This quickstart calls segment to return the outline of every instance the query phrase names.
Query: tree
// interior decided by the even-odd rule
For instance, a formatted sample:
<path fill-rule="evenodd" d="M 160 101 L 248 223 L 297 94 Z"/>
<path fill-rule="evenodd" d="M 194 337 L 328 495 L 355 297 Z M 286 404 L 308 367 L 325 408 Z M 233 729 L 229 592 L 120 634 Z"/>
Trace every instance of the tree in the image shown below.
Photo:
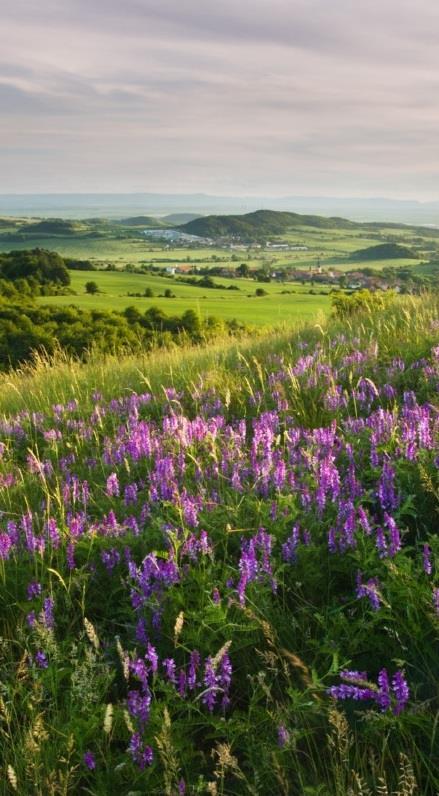
<path fill-rule="evenodd" d="M 87 294 L 93 295 L 99 292 L 99 289 L 97 283 L 93 281 L 89 281 L 85 283 L 85 290 Z"/>
<path fill-rule="evenodd" d="M 236 271 L 239 276 L 243 278 L 247 278 L 248 277 L 250 272 L 249 267 L 246 263 L 242 263 L 237 267 Z"/>
<path fill-rule="evenodd" d="M 39 284 L 55 284 L 66 286 L 70 285 L 70 276 L 63 259 L 58 253 L 37 248 L 32 250 L 14 251 L 0 255 L 0 269 L 2 276 L 12 281 L 23 278 L 26 279 L 31 277 L 36 279 Z"/>

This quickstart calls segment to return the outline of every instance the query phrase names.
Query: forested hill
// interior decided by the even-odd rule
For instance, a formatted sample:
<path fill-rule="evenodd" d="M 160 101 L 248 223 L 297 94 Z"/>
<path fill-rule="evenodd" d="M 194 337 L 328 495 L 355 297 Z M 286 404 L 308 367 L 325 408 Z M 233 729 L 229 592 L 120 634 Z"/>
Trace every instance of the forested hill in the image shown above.
<path fill-rule="evenodd" d="M 362 261 L 382 259 L 410 259 L 418 256 L 414 250 L 406 246 L 395 243 L 387 243 L 358 250 L 352 253 L 351 258 L 357 260 Z"/>
<path fill-rule="evenodd" d="M 212 215 L 200 217 L 179 226 L 179 230 L 186 233 L 210 238 L 229 237 L 237 237 L 250 240 L 261 239 L 271 236 L 284 234 L 296 228 L 307 227 L 325 230 L 364 230 L 375 231 L 381 229 L 402 229 L 406 232 L 411 231 L 421 234 L 425 233 L 425 229 L 420 226 L 388 222 L 384 224 L 379 222 L 357 222 L 339 217 L 328 217 L 316 215 L 307 215 L 290 212 L 284 212 L 269 210 L 259 210 L 248 214 Z M 430 236 L 439 236 L 439 229 L 429 228 L 428 232 Z"/>
<path fill-rule="evenodd" d="M 179 227 L 184 232 L 205 237 L 222 237 L 235 236 L 252 238 L 285 233 L 289 229 L 293 227 L 306 226 L 324 229 L 357 229 L 361 224 L 337 217 L 329 218 L 311 215 L 305 215 L 289 212 L 280 212 L 268 210 L 260 210 L 242 215 L 212 215 L 196 219 Z"/>

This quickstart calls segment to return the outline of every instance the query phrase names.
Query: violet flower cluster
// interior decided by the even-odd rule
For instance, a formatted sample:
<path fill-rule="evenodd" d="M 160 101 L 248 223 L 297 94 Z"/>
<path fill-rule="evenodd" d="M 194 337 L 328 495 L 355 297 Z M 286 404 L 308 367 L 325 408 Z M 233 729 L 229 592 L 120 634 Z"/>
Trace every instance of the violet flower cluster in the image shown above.
<path fill-rule="evenodd" d="M 326 692 L 336 700 L 349 700 L 375 702 L 383 712 L 392 710 L 395 715 L 399 715 L 407 705 L 410 694 L 408 684 L 402 671 L 396 671 L 391 681 L 385 668 L 378 673 L 377 684 L 370 682 L 366 672 L 352 671 L 342 671 L 339 677 L 344 681 L 341 685 L 329 687 Z"/>

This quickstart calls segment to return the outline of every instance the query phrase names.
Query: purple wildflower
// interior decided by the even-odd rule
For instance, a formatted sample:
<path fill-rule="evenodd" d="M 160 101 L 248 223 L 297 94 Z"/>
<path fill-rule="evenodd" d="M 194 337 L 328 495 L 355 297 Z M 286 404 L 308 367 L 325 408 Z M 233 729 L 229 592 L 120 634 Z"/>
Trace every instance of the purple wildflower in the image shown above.
<path fill-rule="evenodd" d="M 166 677 L 170 683 L 175 685 L 177 681 L 176 678 L 176 666 L 175 662 L 173 658 L 167 658 L 162 661 L 162 664 L 165 670 Z"/>
<path fill-rule="evenodd" d="M 385 512 L 384 515 L 384 520 L 389 532 L 390 543 L 389 544 L 389 554 L 392 558 L 395 554 L 401 550 L 401 542 L 400 533 L 398 528 L 393 518 Z"/>
<path fill-rule="evenodd" d="M 384 667 L 379 673 L 376 687 L 367 680 L 367 673 L 363 672 L 350 671 L 340 672 L 341 679 L 347 680 L 347 683 L 331 687 L 326 691 L 332 697 L 340 700 L 353 699 L 357 701 L 370 700 L 374 701 L 384 713 L 392 707 L 392 701 L 394 701 L 393 714 L 398 715 L 404 709 L 409 698 L 409 689 L 405 678 L 402 672 L 398 671 L 393 675 L 391 688 L 387 671 Z"/>
<path fill-rule="evenodd" d="M 53 547 L 57 550 L 61 542 L 61 537 L 55 519 L 50 518 L 47 523 L 47 534 Z"/>
<path fill-rule="evenodd" d="M 406 679 L 401 671 L 397 671 L 392 679 L 392 690 L 395 696 L 396 702 L 393 713 L 398 716 L 405 707 L 408 701 L 410 693 Z"/>
<path fill-rule="evenodd" d="M 26 621 L 28 625 L 30 628 L 34 628 L 36 624 L 37 620 L 36 614 L 35 611 L 32 611 L 28 613 L 26 617 Z"/>
<path fill-rule="evenodd" d="M 230 702 L 229 693 L 232 677 L 232 665 L 228 654 L 226 651 L 221 659 L 217 676 L 217 680 L 220 687 L 223 691 L 222 705 L 223 709 L 227 708 Z"/>
<path fill-rule="evenodd" d="M 46 654 L 43 651 L 39 650 L 35 653 L 34 658 L 35 664 L 36 664 L 38 668 L 44 669 L 48 668 L 48 662 Z"/>
<path fill-rule="evenodd" d="M 30 600 L 40 596 L 42 592 L 42 587 L 40 583 L 38 582 L 33 581 L 28 584 L 27 589 L 27 599 Z"/>
<path fill-rule="evenodd" d="M 300 531 L 298 525 L 295 525 L 290 536 L 287 540 L 282 546 L 282 556 L 285 561 L 292 564 L 296 562 L 297 556 L 297 548 L 299 544 L 300 540 Z"/>
<path fill-rule="evenodd" d="M 120 488 L 117 473 L 112 473 L 107 479 L 106 486 L 106 490 L 107 496 L 112 497 L 118 497 L 120 494 Z"/>
<path fill-rule="evenodd" d="M 221 601 L 221 597 L 218 588 L 215 587 L 212 592 L 212 599 L 214 603 L 214 604 L 218 605 Z"/>
<path fill-rule="evenodd" d="M 148 722 L 152 697 L 151 698 L 151 693 L 147 687 L 141 692 L 134 690 L 128 691 L 127 701 L 127 705 L 129 713 L 140 722 L 142 726 Z"/>
<path fill-rule="evenodd" d="M 209 711 L 212 712 L 215 705 L 218 688 L 218 681 L 211 657 L 209 656 L 205 662 L 204 675 L 203 681 L 206 688 L 202 698 L 203 703 L 207 706 Z"/>
<path fill-rule="evenodd" d="M 152 673 L 156 673 L 158 669 L 158 656 L 156 650 L 154 646 L 148 642 L 147 647 L 147 651 L 145 655 L 145 659 L 149 662 L 151 669 Z"/>
<path fill-rule="evenodd" d="M 74 546 L 73 542 L 69 542 L 66 547 L 66 560 L 68 569 L 71 571 L 74 569 L 76 565 L 74 555 Z"/>
<path fill-rule="evenodd" d="M 39 617 L 40 622 L 48 629 L 53 629 L 55 625 L 54 615 L 53 613 L 54 605 L 54 601 L 49 597 L 44 600 L 43 605 L 43 609 Z"/>
<path fill-rule="evenodd" d="M 283 724 L 280 724 L 277 729 L 278 741 L 278 747 L 283 748 L 288 744 L 290 737 L 290 733 Z"/>
<path fill-rule="evenodd" d="M 334 698 L 338 700 L 354 699 L 356 701 L 362 701 L 374 699 L 376 693 L 372 689 L 359 687 L 359 686 L 347 684 L 342 684 L 338 686 L 333 686 L 327 689 L 327 693 Z"/>
<path fill-rule="evenodd" d="M 112 573 L 111 572 L 120 561 L 120 554 L 117 549 L 113 548 L 107 551 L 102 551 L 101 555 L 101 559 L 105 566 L 108 572 Z"/>
<path fill-rule="evenodd" d="M 177 689 L 180 696 L 183 697 L 185 696 L 187 687 L 187 676 L 185 671 L 182 667 L 179 672 L 178 677 L 178 687 Z"/>
<path fill-rule="evenodd" d="M 143 744 L 141 736 L 139 733 L 134 733 L 131 737 L 128 749 L 128 751 L 134 762 L 138 765 L 141 770 L 143 770 L 153 762 L 153 751 L 151 747 Z"/>
<path fill-rule="evenodd" d="M 384 460 L 382 471 L 378 484 L 377 495 L 383 510 L 392 511 L 398 507 L 399 503 L 399 499 L 396 492 L 395 485 L 395 470 L 389 460 Z"/>
<path fill-rule="evenodd" d="M 191 651 L 190 659 L 189 668 L 187 681 L 189 690 L 194 690 L 197 684 L 197 674 L 201 659 L 199 652 L 196 650 Z"/>
<path fill-rule="evenodd" d="M 371 578 L 366 583 L 362 582 L 362 577 L 361 572 L 358 572 L 356 578 L 356 595 L 358 599 L 366 597 L 369 601 L 372 608 L 375 611 L 379 610 L 381 604 L 380 593 L 380 585 L 377 578 Z"/>
<path fill-rule="evenodd" d="M 382 710 L 385 711 L 389 708 L 391 703 L 390 694 L 390 689 L 388 675 L 386 669 L 382 669 L 379 673 L 377 679 L 379 688 L 378 693 L 376 698 L 377 702 Z"/>
<path fill-rule="evenodd" d="M 387 550 L 388 552 L 386 537 L 383 528 L 379 526 L 376 529 L 376 547 L 378 551 L 380 558 L 383 558 L 387 556 Z"/>
<path fill-rule="evenodd" d="M 90 770 L 94 770 L 96 767 L 96 763 L 95 758 L 92 752 L 91 751 L 87 751 L 83 756 L 83 761 L 86 767 Z"/>
<path fill-rule="evenodd" d="M 428 544 L 424 544 L 423 549 L 423 566 L 424 572 L 428 575 L 432 575 L 432 570 L 431 549 Z"/>

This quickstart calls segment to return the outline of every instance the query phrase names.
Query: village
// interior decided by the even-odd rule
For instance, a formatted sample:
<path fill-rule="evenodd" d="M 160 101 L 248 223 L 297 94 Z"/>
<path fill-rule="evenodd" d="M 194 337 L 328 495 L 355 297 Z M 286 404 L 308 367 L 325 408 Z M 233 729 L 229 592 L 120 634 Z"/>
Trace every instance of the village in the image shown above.
<path fill-rule="evenodd" d="M 260 282 L 277 282 L 281 284 L 292 283 L 307 284 L 312 288 L 316 286 L 328 287 L 334 289 L 345 289 L 353 291 L 366 289 L 372 292 L 392 290 L 398 293 L 416 292 L 417 282 L 416 277 L 404 268 L 387 267 L 382 271 L 368 267 L 352 270 L 338 270 L 334 268 L 325 268 L 320 265 L 311 265 L 307 268 L 277 267 L 275 271 L 271 267 L 259 268 L 252 268 L 243 263 L 239 266 L 226 266 L 218 265 L 210 267 L 200 267 L 194 264 L 182 263 L 168 266 L 164 269 L 165 273 L 172 277 L 206 276 L 207 275 L 231 279 L 247 278 Z"/>

